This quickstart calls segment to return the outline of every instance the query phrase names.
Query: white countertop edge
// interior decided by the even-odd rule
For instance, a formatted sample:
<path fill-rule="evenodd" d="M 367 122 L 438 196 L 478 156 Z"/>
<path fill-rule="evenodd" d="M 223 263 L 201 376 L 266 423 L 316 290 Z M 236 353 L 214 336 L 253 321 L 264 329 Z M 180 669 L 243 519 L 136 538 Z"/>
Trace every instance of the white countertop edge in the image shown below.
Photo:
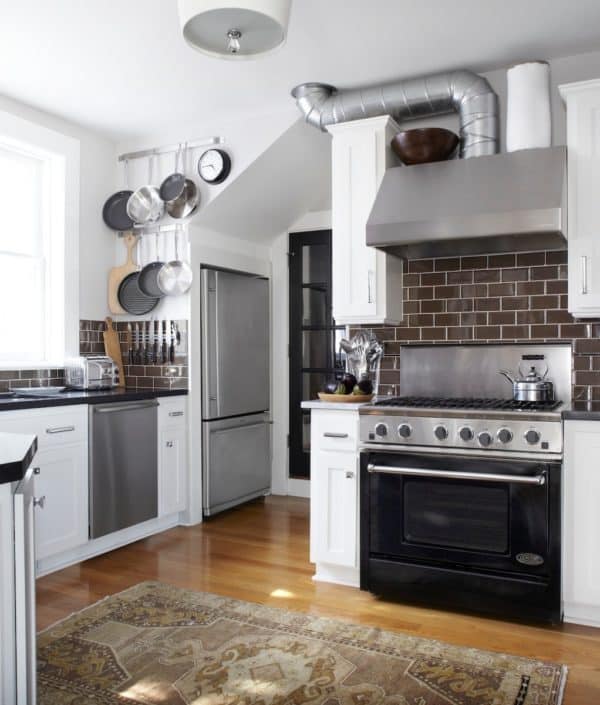
<path fill-rule="evenodd" d="M 319 400 L 301 401 L 301 408 L 306 409 L 327 409 L 343 411 L 353 411 L 357 410 L 361 407 L 373 403 L 371 402 L 354 403 L 346 402 L 328 402 Z"/>

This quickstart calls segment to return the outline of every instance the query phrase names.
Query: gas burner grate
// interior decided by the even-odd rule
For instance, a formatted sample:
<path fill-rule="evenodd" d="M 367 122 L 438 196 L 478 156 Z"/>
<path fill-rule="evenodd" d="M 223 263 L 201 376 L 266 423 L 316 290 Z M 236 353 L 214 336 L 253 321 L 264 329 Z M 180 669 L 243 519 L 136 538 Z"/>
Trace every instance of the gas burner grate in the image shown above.
<path fill-rule="evenodd" d="M 395 397 L 375 402 L 374 406 L 396 407 L 462 409 L 489 410 L 495 410 L 552 411 L 561 405 L 560 401 L 535 402 L 531 401 L 519 401 L 511 399 L 467 398 L 420 397 L 413 396 L 411 397 Z"/>

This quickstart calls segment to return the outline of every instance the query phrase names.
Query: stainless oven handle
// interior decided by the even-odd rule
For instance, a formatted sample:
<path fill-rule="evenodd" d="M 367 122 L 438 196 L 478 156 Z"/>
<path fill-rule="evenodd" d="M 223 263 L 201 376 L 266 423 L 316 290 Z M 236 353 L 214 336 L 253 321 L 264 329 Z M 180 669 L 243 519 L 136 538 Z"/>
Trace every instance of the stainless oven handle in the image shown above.
<path fill-rule="evenodd" d="M 487 482 L 501 482 L 519 484 L 531 484 L 541 486 L 546 483 L 546 476 L 543 474 L 532 476 L 525 476 L 490 473 L 479 473 L 458 471 L 433 470 L 421 468 L 416 468 L 384 466 L 372 464 L 368 464 L 367 469 L 369 473 L 378 473 L 393 474 L 422 477 L 451 479 L 462 480 L 475 480 Z"/>

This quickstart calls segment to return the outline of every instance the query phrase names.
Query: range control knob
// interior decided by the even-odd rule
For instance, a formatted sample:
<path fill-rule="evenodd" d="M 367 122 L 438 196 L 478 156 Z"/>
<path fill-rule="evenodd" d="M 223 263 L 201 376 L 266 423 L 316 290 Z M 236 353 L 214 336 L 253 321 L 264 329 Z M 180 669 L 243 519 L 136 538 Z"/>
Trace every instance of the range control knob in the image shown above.
<path fill-rule="evenodd" d="M 513 439 L 513 432 L 508 428 L 504 427 L 499 429 L 497 433 L 497 438 L 501 443 L 505 444 L 510 443 Z"/>
<path fill-rule="evenodd" d="M 375 427 L 375 431 L 376 435 L 380 437 L 384 437 L 387 436 L 388 432 L 388 428 L 387 424 L 383 423 L 378 423 Z"/>
<path fill-rule="evenodd" d="M 461 428 L 460 427 L 459 434 L 460 438 L 464 441 L 467 442 L 473 440 L 474 436 L 474 432 L 473 432 L 472 428 L 468 427 L 469 426 L 465 426 Z"/>
<path fill-rule="evenodd" d="M 525 440 L 528 444 L 533 445 L 537 444 L 541 440 L 541 435 L 538 431 L 534 429 L 529 429 L 524 435 Z"/>
<path fill-rule="evenodd" d="M 488 447 L 492 444 L 493 440 L 492 435 L 486 431 L 481 431 L 477 437 L 479 442 L 482 447 Z"/>
<path fill-rule="evenodd" d="M 437 439 L 441 441 L 447 439 L 448 435 L 448 431 L 446 427 L 442 425 L 437 425 L 434 430 L 434 434 Z"/>
<path fill-rule="evenodd" d="M 410 425 L 405 423 L 398 426 L 398 435 L 403 438 L 407 439 L 408 438 L 412 435 L 412 429 Z"/>

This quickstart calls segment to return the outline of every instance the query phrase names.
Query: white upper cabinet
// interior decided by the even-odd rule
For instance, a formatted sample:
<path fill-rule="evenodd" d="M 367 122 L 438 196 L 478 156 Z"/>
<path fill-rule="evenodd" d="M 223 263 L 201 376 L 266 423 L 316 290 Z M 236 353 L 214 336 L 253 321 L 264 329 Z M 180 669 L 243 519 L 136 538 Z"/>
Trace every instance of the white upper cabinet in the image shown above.
<path fill-rule="evenodd" d="M 566 104 L 567 116 L 568 178 L 568 206 L 569 280 L 568 303 L 569 312 L 578 317 L 596 317 L 600 315 L 600 200 L 598 193 L 600 182 L 600 79 L 559 86 L 559 90 Z"/>
<path fill-rule="evenodd" d="M 400 130 L 398 126 L 388 115 L 328 126 L 328 131 L 333 135 L 332 152 L 332 248 L 333 316 L 338 324 L 399 324 L 402 320 L 402 259 L 366 246 L 366 224 L 386 168 L 399 165 L 390 147 L 391 138 Z"/>

